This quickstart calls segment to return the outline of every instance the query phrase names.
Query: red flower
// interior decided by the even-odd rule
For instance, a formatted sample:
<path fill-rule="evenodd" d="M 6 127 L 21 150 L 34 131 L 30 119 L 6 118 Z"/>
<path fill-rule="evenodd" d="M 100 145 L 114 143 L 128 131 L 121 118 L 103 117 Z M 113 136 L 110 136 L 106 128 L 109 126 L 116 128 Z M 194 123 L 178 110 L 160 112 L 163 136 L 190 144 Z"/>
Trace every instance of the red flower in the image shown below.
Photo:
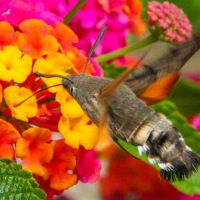
<path fill-rule="evenodd" d="M 77 176 L 73 171 L 76 165 L 76 160 L 71 148 L 64 143 L 64 140 L 55 140 L 57 141 L 53 141 L 54 145 L 54 149 L 53 156 L 52 160 L 49 163 L 45 164 L 46 172 L 43 177 L 44 180 L 50 179 L 50 186 L 52 189 L 59 190 L 63 190 L 67 189 L 75 184 L 77 180 Z"/>
<path fill-rule="evenodd" d="M 33 173 L 41 176 L 45 174 L 46 170 L 44 166 L 44 164 L 50 162 L 53 156 L 53 143 L 51 143 L 51 139 L 52 135 L 50 130 L 43 128 L 29 128 L 29 129 L 23 132 L 22 134 L 23 138 L 21 138 L 17 141 L 16 148 L 16 153 L 17 157 L 21 158 L 22 162 L 23 168 Z"/>

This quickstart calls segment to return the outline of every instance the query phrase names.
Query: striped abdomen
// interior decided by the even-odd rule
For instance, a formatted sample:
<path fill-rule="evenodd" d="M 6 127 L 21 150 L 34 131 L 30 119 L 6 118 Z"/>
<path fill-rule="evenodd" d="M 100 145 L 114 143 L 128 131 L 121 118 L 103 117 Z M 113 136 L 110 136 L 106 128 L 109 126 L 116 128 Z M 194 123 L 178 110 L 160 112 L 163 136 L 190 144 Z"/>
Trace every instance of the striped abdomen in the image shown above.
<path fill-rule="evenodd" d="M 185 145 L 184 140 L 180 134 L 165 117 L 157 113 L 154 113 L 151 118 L 144 122 L 139 131 L 134 134 L 138 137 L 144 137 L 141 135 L 149 135 L 146 137 L 146 141 L 142 146 L 138 146 L 139 152 L 146 152 L 149 160 L 152 164 L 157 162 L 161 170 L 162 175 L 165 179 L 174 181 L 176 178 L 179 180 L 190 177 L 192 173 L 192 171 L 196 171 L 199 164 L 200 164 L 200 160 L 199 156 L 192 151 L 189 147 Z"/>
<path fill-rule="evenodd" d="M 132 95 L 128 98 L 122 98 L 120 100 L 116 97 L 119 95 L 122 97 L 126 89 L 122 87 L 116 96 L 112 100 L 108 110 L 108 115 L 107 119 L 108 127 L 112 137 L 114 138 L 116 135 L 122 139 L 137 146 L 140 154 L 143 152 L 146 152 L 150 163 L 157 163 L 161 169 L 161 173 L 164 178 L 172 181 L 176 179 L 181 180 L 186 177 L 189 178 L 194 170 L 195 172 L 200 164 L 200 157 L 195 153 L 191 149 L 185 145 L 184 140 L 180 133 L 174 128 L 172 124 L 163 114 L 157 113 L 146 105 L 134 95 Z"/>

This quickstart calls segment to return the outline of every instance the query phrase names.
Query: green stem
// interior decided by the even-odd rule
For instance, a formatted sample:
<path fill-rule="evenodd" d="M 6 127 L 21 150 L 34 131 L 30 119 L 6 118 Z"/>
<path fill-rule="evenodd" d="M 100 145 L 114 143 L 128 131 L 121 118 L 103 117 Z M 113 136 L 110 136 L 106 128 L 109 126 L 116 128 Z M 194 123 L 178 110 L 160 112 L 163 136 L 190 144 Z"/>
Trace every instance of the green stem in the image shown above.
<path fill-rule="evenodd" d="M 79 0 L 77 3 L 69 12 L 64 18 L 64 24 L 68 24 L 72 19 L 75 15 L 81 8 L 86 2 L 88 0 Z"/>
<path fill-rule="evenodd" d="M 142 40 L 137 43 L 132 44 L 123 48 L 117 50 L 107 54 L 105 54 L 101 56 L 96 57 L 95 59 L 99 62 L 105 62 L 112 59 L 122 56 L 133 51 L 141 48 L 151 44 L 157 41 L 157 38 L 153 35 L 152 34 L 150 35 L 146 38 Z"/>

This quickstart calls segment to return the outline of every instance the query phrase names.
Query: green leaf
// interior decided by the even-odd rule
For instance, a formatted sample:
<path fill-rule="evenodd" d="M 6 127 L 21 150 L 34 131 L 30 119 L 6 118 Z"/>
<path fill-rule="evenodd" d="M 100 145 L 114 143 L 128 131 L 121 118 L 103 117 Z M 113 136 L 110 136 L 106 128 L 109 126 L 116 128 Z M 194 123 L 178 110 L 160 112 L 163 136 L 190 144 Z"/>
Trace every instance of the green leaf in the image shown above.
<path fill-rule="evenodd" d="M 200 194 L 200 170 L 198 170 L 198 172 L 192 174 L 191 178 L 184 180 L 186 181 L 178 182 L 178 181 L 173 183 L 173 184 L 177 189 L 183 193 L 191 195 L 196 194 Z"/>
<path fill-rule="evenodd" d="M 195 114 L 200 113 L 200 86 L 190 81 L 182 79 L 183 80 L 180 80 L 174 89 L 171 95 L 170 94 L 169 100 L 173 101 L 176 104 L 179 111 L 185 115 L 190 116 L 197 115 Z"/>
<path fill-rule="evenodd" d="M 46 199 L 46 195 L 42 189 L 38 188 L 39 184 L 33 179 L 31 173 L 26 171 L 22 169 L 21 165 L 12 163 L 12 161 L 8 159 L 0 159 L 0 199 L 3 200 L 13 199 L 14 200 L 44 200 Z"/>
<path fill-rule="evenodd" d="M 113 79 L 118 77 L 128 68 L 121 66 L 123 67 L 117 67 L 113 64 L 100 63 L 100 64 L 104 71 L 104 76 L 106 77 L 113 78 Z"/>
<path fill-rule="evenodd" d="M 177 109 L 174 103 L 171 102 L 166 100 L 166 101 L 161 102 L 152 106 L 153 109 L 164 114 L 174 125 L 182 134 L 188 146 L 190 146 L 195 152 L 200 153 L 200 148 L 196 145 L 200 143 L 200 134 L 193 128 L 187 123 L 187 121 L 184 116 L 177 112 Z M 192 177 L 184 181 L 171 183 L 177 188 L 177 189 L 186 194 L 191 194 L 189 195 L 196 194 L 200 194 L 200 169 L 197 173 L 193 173 Z M 115 142 L 120 146 L 126 151 L 135 157 L 136 157 L 148 163 L 149 164 L 146 154 L 142 154 L 142 156 L 139 155 L 137 147 L 124 141 L 119 138 L 117 138 Z M 156 165 L 154 165 L 155 168 L 159 170 L 159 167 Z"/>

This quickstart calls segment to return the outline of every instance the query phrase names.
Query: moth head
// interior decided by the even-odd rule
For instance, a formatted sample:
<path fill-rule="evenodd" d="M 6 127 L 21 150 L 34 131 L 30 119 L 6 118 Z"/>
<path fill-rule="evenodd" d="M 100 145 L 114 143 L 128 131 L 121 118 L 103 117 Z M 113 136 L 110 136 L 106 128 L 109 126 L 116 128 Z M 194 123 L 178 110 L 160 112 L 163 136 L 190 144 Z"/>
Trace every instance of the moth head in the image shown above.
<path fill-rule="evenodd" d="M 62 82 L 63 86 L 69 93 L 72 96 L 76 99 L 80 97 L 81 98 L 90 98 L 100 89 L 102 84 L 99 84 L 100 81 L 98 77 L 94 77 L 84 74 L 75 74 L 67 76 L 67 79 L 63 79 Z"/>
<path fill-rule="evenodd" d="M 68 92 L 79 104 L 92 121 L 97 124 L 98 122 L 99 114 L 101 106 L 99 100 L 99 92 L 102 86 L 108 81 L 106 78 L 94 77 L 84 74 L 75 74 L 67 76 L 67 79 L 63 79 L 62 83 L 64 88 L 68 91 Z"/>

